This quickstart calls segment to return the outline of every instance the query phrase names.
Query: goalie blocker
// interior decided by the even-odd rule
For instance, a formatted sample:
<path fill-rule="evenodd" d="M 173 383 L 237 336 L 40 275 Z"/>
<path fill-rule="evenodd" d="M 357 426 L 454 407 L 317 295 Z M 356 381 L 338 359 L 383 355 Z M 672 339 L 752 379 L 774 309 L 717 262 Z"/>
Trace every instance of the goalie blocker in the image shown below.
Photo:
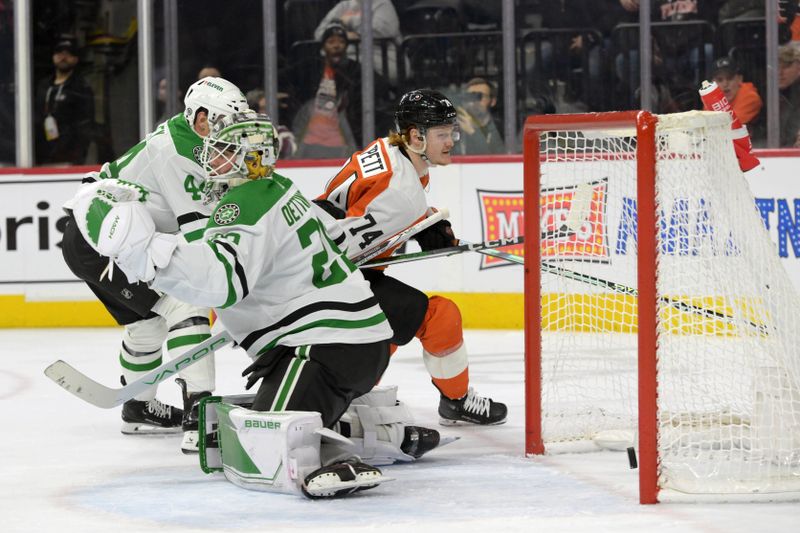
<path fill-rule="evenodd" d="M 396 399 L 396 387 L 380 387 L 356 400 L 337 426 L 341 433 L 323 427 L 321 415 L 315 412 L 297 411 L 268 412 L 250 410 L 255 395 L 246 395 L 204 398 L 200 404 L 200 440 L 199 447 L 201 468 L 207 473 L 222 471 L 227 480 L 245 489 L 295 494 L 300 493 L 312 499 L 343 496 L 361 490 L 373 488 L 391 479 L 383 475 L 374 464 L 391 464 L 396 461 L 413 461 L 440 444 L 439 434 L 434 430 L 407 425 L 411 415 Z"/>

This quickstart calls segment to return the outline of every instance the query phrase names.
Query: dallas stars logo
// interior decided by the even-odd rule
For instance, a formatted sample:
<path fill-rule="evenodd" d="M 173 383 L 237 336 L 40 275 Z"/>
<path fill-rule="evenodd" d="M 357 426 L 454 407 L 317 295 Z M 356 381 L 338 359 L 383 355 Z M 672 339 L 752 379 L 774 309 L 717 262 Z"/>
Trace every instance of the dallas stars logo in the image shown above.
<path fill-rule="evenodd" d="M 227 225 L 233 223 L 238 217 L 240 213 L 240 209 L 238 205 L 234 204 L 226 204 L 219 207 L 214 214 L 214 220 L 217 225 Z"/>
<path fill-rule="evenodd" d="M 201 146 L 203 145 L 197 145 L 192 149 L 194 160 L 195 158 L 196 162 L 200 163 L 200 159 L 203 147 Z"/>

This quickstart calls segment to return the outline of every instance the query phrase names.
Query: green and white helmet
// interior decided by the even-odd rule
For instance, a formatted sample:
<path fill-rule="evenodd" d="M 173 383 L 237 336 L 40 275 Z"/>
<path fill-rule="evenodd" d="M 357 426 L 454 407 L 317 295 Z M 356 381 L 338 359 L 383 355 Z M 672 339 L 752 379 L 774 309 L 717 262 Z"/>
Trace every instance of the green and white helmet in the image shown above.
<path fill-rule="evenodd" d="M 200 163 L 206 175 L 207 192 L 224 193 L 229 188 L 234 187 L 251 180 L 268 178 L 272 173 L 278 158 L 279 142 L 276 131 L 269 117 L 250 110 L 221 117 L 212 125 L 209 135 L 204 138 L 203 147 L 200 158 Z"/>
<path fill-rule="evenodd" d="M 184 115 L 190 127 L 193 127 L 197 112 L 202 109 L 207 111 L 209 125 L 217 121 L 220 117 L 247 110 L 249 106 L 244 95 L 236 85 L 223 78 L 215 77 L 205 77 L 192 84 L 187 91 L 184 101 Z"/>

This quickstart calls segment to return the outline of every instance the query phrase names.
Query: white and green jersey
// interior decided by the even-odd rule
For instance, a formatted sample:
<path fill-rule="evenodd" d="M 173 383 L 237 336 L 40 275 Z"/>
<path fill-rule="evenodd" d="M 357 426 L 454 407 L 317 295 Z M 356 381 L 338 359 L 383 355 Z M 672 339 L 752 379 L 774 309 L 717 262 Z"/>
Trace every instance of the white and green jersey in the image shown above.
<path fill-rule="evenodd" d="M 95 177 L 102 179 L 118 179 L 142 185 L 150 193 L 147 198 L 146 205 L 155 222 L 157 230 L 164 233 L 182 233 L 189 242 L 201 238 L 212 208 L 202 204 L 202 193 L 204 174 L 198 161 L 202 149 L 203 139 L 188 124 L 181 113 L 161 124 L 143 140 L 134 146 L 118 159 L 109 163 L 105 163 Z"/>
<path fill-rule="evenodd" d="M 214 210 L 201 242 L 179 244 L 166 268 L 158 270 L 151 286 L 194 305 L 214 307 L 223 325 L 253 358 L 277 345 L 294 346 L 336 343 L 370 343 L 391 338 L 392 330 L 362 274 L 344 255 L 325 232 L 310 203 L 289 180 L 274 173 L 270 179 L 251 181 L 237 187 L 224 196 Z"/>

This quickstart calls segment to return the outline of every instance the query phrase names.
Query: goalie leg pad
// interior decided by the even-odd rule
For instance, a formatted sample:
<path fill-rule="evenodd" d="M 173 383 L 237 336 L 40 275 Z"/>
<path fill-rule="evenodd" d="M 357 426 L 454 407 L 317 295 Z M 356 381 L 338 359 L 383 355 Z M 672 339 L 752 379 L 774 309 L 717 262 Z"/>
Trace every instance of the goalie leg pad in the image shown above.
<path fill-rule="evenodd" d="M 368 393 L 355 399 L 338 423 L 339 432 L 350 440 L 350 444 L 323 438 L 321 451 L 324 465 L 356 455 L 366 463 L 372 465 L 388 465 L 397 462 L 410 462 L 439 445 L 439 435 L 437 431 L 411 425 L 414 419 L 406 406 L 397 400 L 397 386 L 378 386 Z"/>
<path fill-rule="evenodd" d="M 225 477 L 237 486 L 252 490 L 297 494 L 301 492 L 301 485 L 307 476 L 321 467 L 320 456 L 320 434 L 316 431 L 323 428 L 320 413 L 295 411 L 273 412 L 254 411 L 234 404 L 205 402 L 205 410 L 214 409 L 218 418 L 218 435 L 219 457 Z"/>

